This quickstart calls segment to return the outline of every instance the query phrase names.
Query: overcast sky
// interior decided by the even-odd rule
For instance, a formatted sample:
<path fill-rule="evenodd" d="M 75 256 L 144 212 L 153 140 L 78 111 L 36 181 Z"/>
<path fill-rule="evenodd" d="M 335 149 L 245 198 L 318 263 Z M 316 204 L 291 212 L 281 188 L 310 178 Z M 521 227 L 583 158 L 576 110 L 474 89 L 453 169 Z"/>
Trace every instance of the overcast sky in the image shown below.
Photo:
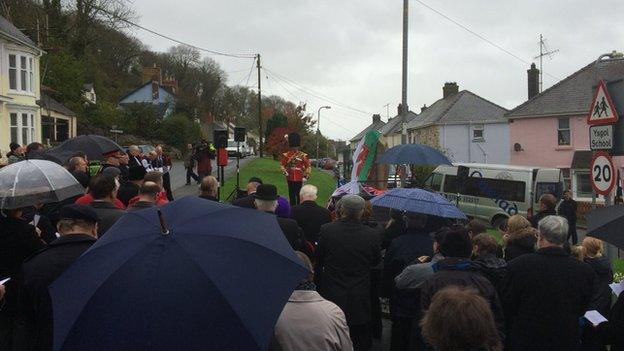
<path fill-rule="evenodd" d="M 320 106 L 329 105 L 333 108 L 321 112 L 321 132 L 332 138 L 349 139 L 370 123 L 372 113 L 380 113 L 386 121 L 386 104 L 390 103 L 390 116 L 394 116 L 401 97 L 402 0 L 222 0 L 133 0 L 133 6 L 142 25 L 181 40 L 206 48 L 225 52 L 261 54 L 263 67 L 281 76 L 263 73 L 263 93 L 279 95 L 294 102 L 307 102 L 308 112 L 315 113 Z M 539 35 L 543 34 L 550 48 L 560 50 L 550 59 L 544 59 L 544 89 L 564 78 L 594 60 L 598 55 L 615 49 L 624 51 L 624 1 L 540 0 L 510 1 L 476 0 L 426 0 L 425 3 L 528 62 L 539 53 Z M 441 98 L 443 82 L 456 81 L 461 89 L 469 90 L 510 110 L 527 99 L 526 72 L 528 65 L 478 38 L 414 0 L 410 0 L 408 104 L 417 113 L 423 104 L 429 105 Z M 255 88 L 257 82 L 256 70 L 247 81 L 252 59 L 237 59 L 211 55 L 228 74 L 230 85 L 247 83 Z M 139 30 L 133 33 L 153 50 L 164 51 L 174 43 Z M 358 112 L 338 104 L 366 112 Z"/>

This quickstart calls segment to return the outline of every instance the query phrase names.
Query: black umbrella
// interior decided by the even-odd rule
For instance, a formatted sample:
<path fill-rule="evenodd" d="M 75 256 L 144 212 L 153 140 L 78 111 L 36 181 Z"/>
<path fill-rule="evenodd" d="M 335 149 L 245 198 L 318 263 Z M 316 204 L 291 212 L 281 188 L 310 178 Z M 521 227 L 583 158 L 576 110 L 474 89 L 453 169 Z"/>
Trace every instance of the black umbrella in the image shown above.
<path fill-rule="evenodd" d="M 103 155 L 111 152 L 118 151 L 123 152 L 123 149 L 115 142 L 107 137 L 96 135 L 82 135 L 68 140 L 56 147 L 49 150 L 48 153 L 52 152 L 54 154 L 64 151 L 68 151 L 77 152 L 81 151 L 85 153 L 89 160 L 103 160 L 104 156 Z"/>
<path fill-rule="evenodd" d="M 621 230 L 624 228 L 624 206 L 618 205 L 606 207 L 598 208 L 592 211 L 587 215 L 588 229 L 587 235 L 600 239 L 613 245 L 621 249 L 624 249 L 624 231 Z"/>
<path fill-rule="evenodd" d="M 42 158 L 56 163 L 60 165 L 66 165 L 75 153 L 75 151 L 67 150 L 61 150 L 57 148 L 52 148 L 44 153 Z"/>

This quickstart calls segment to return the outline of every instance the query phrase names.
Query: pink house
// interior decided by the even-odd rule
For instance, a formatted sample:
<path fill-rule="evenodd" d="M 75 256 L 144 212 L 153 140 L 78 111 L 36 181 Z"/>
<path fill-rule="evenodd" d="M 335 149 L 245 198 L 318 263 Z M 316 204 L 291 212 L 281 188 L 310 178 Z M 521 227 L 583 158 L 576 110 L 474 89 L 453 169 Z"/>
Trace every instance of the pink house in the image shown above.
<path fill-rule="evenodd" d="M 590 199 L 592 190 L 589 175 L 589 164 L 591 160 L 591 153 L 589 149 L 589 133 L 586 119 L 593 97 L 593 90 L 596 83 L 594 76 L 594 62 L 593 62 L 541 93 L 537 94 L 538 71 L 534 66 L 528 71 L 529 89 L 529 100 L 513 109 L 505 115 L 509 119 L 510 141 L 510 164 L 515 165 L 527 165 L 559 168 L 563 170 L 567 185 L 572 190 L 574 198 Z M 608 82 L 624 78 L 624 60 L 601 62 L 598 76 Z"/>

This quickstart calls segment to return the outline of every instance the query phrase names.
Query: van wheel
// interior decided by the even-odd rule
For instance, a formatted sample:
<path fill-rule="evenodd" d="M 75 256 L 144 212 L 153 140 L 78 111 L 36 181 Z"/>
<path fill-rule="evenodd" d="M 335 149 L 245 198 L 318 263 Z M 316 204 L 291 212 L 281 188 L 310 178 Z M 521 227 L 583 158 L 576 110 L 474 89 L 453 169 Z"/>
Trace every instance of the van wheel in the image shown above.
<path fill-rule="evenodd" d="M 500 215 L 498 216 L 497 216 L 493 219 L 492 224 L 493 228 L 497 230 L 502 230 L 505 228 L 508 217 Z"/>

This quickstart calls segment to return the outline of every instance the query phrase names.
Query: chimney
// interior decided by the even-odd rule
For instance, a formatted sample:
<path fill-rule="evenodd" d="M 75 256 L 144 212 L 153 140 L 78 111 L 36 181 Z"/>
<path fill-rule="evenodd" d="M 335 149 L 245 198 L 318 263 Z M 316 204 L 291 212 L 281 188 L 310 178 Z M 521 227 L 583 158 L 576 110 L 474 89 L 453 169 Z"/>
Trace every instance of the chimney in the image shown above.
<path fill-rule="evenodd" d="M 446 82 L 443 87 L 443 97 L 444 99 L 458 93 L 459 92 L 459 88 L 456 82 Z"/>
<path fill-rule="evenodd" d="M 535 63 L 531 63 L 531 67 L 528 71 L 527 69 L 528 85 L 528 99 L 530 99 L 539 94 L 539 75 L 540 71 L 536 67 Z"/>
<path fill-rule="evenodd" d="M 426 104 L 424 104 L 421 108 L 421 113 L 424 112 L 427 108 Z"/>
<path fill-rule="evenodd" d="M 381 122 L 381 115 L 379 114 L 373 114 L 372 119 L 373 124 Z"/>

